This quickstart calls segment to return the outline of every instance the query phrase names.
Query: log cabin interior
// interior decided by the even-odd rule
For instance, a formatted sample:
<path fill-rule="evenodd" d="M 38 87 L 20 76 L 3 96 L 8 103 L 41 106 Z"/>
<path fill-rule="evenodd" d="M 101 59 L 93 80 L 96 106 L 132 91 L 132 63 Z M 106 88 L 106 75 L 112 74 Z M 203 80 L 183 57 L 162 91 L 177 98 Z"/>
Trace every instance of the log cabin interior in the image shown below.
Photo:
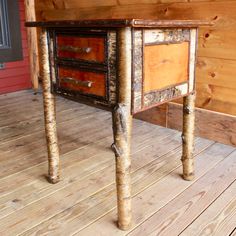
<path fill-rule="evenodd" d="M 220 0 L 216 1 L 204 0 L 79 0 L 0 0 L 0 169 L 0 235 L 105 235 L 153 235 L 182 236 L 203 235 L 236 236 L 236 78 L 236 30 L 236 1 Z M 160 81 L 151 78 L 165 78 Z"/>

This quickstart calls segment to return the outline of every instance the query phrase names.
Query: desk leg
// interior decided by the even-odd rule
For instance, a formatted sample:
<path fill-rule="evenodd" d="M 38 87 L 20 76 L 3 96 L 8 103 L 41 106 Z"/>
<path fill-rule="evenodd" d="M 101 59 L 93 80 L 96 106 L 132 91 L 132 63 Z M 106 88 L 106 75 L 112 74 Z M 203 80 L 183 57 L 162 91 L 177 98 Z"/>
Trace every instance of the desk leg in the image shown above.
<path fill-rule="evenodd" d="M 48 50 L 47 35 L 46 31 L 42 28 L 41 38 L 40 38 L 42 54 L 41 56 L 42 70 L 42 78 L 43 96 L 44 106 L 45 128 L 47 144 L 48 154 L 49 167 L 48 174 L 48 178 L 49 182 L 53 183 L 57 183 L 59 180 L 59 151 L 57 138 L 56 123 L 55 100 L 54 96 L 51 92 L 51 85 L 50 74 Z"/>
<path fill-rule="evenodd" d="M 119 80 L 118 87 L 118 103 L 116 107 L 113 112 L 113 120 L 114 142 L 112 146 L 115 153 L 116 159 L 116 177 L 117 191 L 118 227 L 123 230 L 128 230 L 131 225 L 131 181 L 130 172 L 131 166 L 130 147 L 131 125 L 132 121 L 131 110 L 131 28 L 121 28 L 118 33 L 119 57 L 119 66 L 118 70 Z"/>
<path fill-rule="evenodd" d="M 183 151 L 182 155 L 183 173 L 183 178 L 186 180 L 193 180 L 194 176 L 194 159 L 193 155 L 194 147 L 194 136 L 195 116 L 195 110 L 194 112 L 195 106 L 195 93 L 191 94 L 186 97 L 184 97 L 183 106 L 183 132 L 182 137 Z"/>

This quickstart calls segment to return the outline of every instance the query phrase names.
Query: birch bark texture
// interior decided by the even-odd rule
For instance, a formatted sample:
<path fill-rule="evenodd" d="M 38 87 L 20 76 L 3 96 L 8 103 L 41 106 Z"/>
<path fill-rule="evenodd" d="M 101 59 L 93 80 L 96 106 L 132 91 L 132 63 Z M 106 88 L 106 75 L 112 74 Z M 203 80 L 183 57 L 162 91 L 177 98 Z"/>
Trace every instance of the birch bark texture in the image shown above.
<path fill-rule="evenodd" d="M 195 93 L 193 93 L 183 98 L 183 123 L 182 144 L 182 155 L 183 173 L 183 177 L 185 180 L 189 180 L 189 181 L 194 179 L 194 159 L 193 155 L 194 147 L 194 139 L 195 119 L 195 100 L 196 96 Z"/>
<path fill-rule="evenodd" d="M 113 123 L 114 139 L 114 143 L 112 147 L 115 153 L 116 159 L 116 174 L 118 214 L 118 227 L 122 230 L 128 230 L 131 226 L 132 217 L 131 208 L 131 178 L 130 174 L 131 164 L 130 148 L 132 120 L 131 109 L 131 42 L 131 28 L 127 27 L 119 29 L 118 34 L 118 43 L 119 47 L 118 58 L 118 87 L 119 85 L 118 103 L 113 112 Z"/>
<path fill-rule="evenodd" d="M 48 40 L 46 29 L 43 28 L 40 37 L 41 51 L 42 55 L 41 59 L 42 67 L 42 80 L 43 96 L 44 108 L 45 128 L 47 145 L 48 155 L 48 181 L 51 183 L 57 183 L 59 180 L 59 151 L 57 135 L 56 124 L 55 98 L 51 91 L 50 69 L 49 64 Z"/>

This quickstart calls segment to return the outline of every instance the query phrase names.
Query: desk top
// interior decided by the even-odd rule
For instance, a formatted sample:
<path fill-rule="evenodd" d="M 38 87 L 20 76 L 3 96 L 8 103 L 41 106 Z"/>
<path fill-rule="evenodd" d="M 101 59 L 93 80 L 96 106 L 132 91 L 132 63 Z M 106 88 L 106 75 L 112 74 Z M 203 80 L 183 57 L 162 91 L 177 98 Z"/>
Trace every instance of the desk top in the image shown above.
<path fill-rule="evenodd" d="M 196 28 L 200 26 L 207 26 L 212 25 L 212 22 L 204 20 L 162 20 L 140 19 L 98 19 L 94 20 L 88 19 L 87 20 L 63 21 L 51 21 L 31 22 L 27 22 L 24 24 L 28 27 L 79 27 L 83 27 L 116 28 L 124 27 L 143 28 L 179 28 L 177 27 L 184 28 Z"/>

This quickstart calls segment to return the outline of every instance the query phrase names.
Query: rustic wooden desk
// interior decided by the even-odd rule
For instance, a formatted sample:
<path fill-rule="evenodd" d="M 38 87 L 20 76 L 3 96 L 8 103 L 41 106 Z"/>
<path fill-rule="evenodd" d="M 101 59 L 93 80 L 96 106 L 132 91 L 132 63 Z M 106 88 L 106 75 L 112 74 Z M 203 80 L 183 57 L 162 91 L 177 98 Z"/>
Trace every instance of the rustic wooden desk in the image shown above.
<path fill-rule="evenodd" d="M 55 183 L 59 181 L 59 155 L 56 128 L 54 94 L 58 94 L 77 101 L 82 102 L 112 111 L 113 119 L 114 143 L 112 147 L 116 157 L 116 173 L 118 208 L 118 228 L 125 230 L 131 226 L 131 192 L 130 169 L 131 164 L 130 151 L 130 140 L 132 115 L 143 110 L 153 107 L 180 97 L 184 97 L 183 114 L 183 152 L 182 156 L 183 168 L 183 179 L 192 180 L 194 176 L 194 164 L 193 160 L 195 79 L 194 73 L 195 67 L 197 36 L 197 29 L 199 25 L 209 24 L 207 22 L 195 21 L 129 20 L 95 20 L 48 22 L 27 22 L 25 26 L 42 28 L 41 39 L 41 53 L 45 118 L 45 125 L 48 149 L 49 169 L 49 181 Z"/>

